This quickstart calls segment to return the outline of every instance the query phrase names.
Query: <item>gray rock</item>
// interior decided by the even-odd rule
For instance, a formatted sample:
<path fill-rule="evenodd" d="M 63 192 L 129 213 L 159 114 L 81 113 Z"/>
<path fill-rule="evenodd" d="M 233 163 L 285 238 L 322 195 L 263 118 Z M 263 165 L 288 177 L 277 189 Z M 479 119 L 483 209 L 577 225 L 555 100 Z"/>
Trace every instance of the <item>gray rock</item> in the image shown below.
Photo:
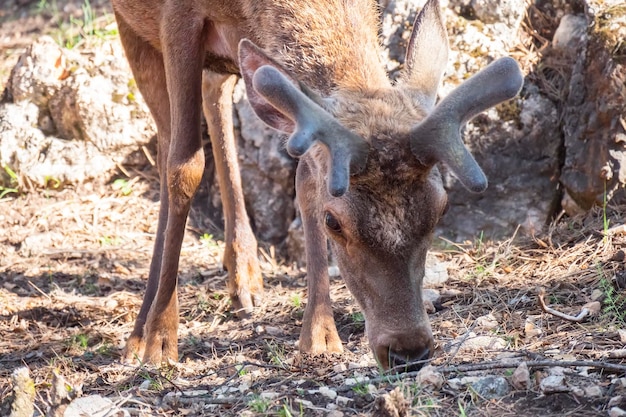
<path fill-rule="evenodd" d="M 507 395 L 510 391 L 510 387 L 507 381 L 504 377 L 496 376 L 486 376 L 471 384 L 472 388 L 482 397 L 489 400 L 501 398 Z"/>

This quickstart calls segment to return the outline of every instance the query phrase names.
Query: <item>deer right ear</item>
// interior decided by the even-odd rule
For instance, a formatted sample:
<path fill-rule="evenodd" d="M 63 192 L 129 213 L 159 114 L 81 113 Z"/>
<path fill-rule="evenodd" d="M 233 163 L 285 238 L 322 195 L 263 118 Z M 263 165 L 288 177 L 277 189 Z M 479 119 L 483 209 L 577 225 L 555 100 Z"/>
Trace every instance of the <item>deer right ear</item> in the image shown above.
<path fill-rule="evenodd" d="M 429 108 L 433 108 L 436 100 L 438 88 L 447 65 L 449 45 L 442 14 L 438 0 L 428 0 L 416 18 L 407 49 L 405 63 L 405 68 L 402 74 L 400 83 L 416 93 L 419 102 Z"/>
<path fill-rule="evenodd" d="M 299 89 L 299 83 L 286 71 L 276 62 L 264 53 L 264 51 L 248 39 L 242 39 L 239 44 L 239 63 L 240 71 L 244 79 L 248 99 L 254 111 L 258 117 L 271 127 L 285 133 L 290 134 L 295 130 L 295 122 L 273 106 L 260 94 L 256 90 L 253 83 L 254 75 L 259 68 L 268 65 L 274 68 L 280 72 Z"/>

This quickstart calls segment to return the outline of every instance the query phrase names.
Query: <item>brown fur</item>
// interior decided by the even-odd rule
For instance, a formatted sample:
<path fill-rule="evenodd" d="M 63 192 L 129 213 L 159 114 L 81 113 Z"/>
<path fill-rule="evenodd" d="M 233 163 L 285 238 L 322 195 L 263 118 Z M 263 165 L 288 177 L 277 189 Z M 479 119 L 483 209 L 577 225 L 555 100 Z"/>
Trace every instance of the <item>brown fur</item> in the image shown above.
<path fill-rule="evenodd" d="M 176 359 L 177 324 L 176 277 L 183 229 L 192 195 L 196 190 L 202 163 L 199 129 L 201 68 L 226 75 L 241 70 L 251 76 L 260 65 L 271 65 L 320 96 L 314 99 L 343 126 L 367 141 L 369 152 L 365 171 L 350 178 L 350 188 L 343 196 L 331 197 L 327 191 L 328 151 L 316 145 L 300 161 L 296 180 L 298 199 L 304 224 L 309 278 L 309 291 L 299 349 L 306 352 L 340 351 L 342 347 L 332 316 L 327 269 L 326 238 L 330 237 L 345 279 L 365 313 L 367 331 L 374 354 L 384 368 L 426 358 L 433 352 L 432 334 L 421 300 L 421 281 L 424 271 L 424 258 L 435 225 L 445 207 L 445 194 L 437 171 L 420 164 L 411 151 L 409 141 L 412 129 L 429 112 L 444 64 L 439 53 L 433 60 L 425 59 L 423 51 L 409 56 L 424 61 L 428 76 L 422 79 L 418 73 L 404 74 L 401 86 L 392 86 L 385 73 L 378 43 L 378 13 L 374 1 L 360 0 L 112 0 L 122 40 L 139 86 L 155 118 L 159 133 L 159 168 L 162 182 L 159 224 L 146 295 L 125 353 L 128 361 L 141 354 L 146 362 Z M 203 94 L 205 116 L 209 122 L 226 219 L 226 248 L 224 263 L 229 272 L 229 288 L 235 307 L 247 313 L 256 303 L 263 289 L 256 257 L 256 243 L 245 215 L 230 113 L 232 77 L 204 74 Z M 415 45 L 447 43 L 440 16 L 433 12 Z M 249 38 L 265 52 L 248 62 L 256 68 L 238 68 L 237 50 L 240 39 Z M 340 233 L 327 229 L 323 223 L 331 214 L 341 226 Z M 260 116 L 270 108 L 261 99 L 252 105 Z M 293 129 L 292 120 L 275 125 Z"/>

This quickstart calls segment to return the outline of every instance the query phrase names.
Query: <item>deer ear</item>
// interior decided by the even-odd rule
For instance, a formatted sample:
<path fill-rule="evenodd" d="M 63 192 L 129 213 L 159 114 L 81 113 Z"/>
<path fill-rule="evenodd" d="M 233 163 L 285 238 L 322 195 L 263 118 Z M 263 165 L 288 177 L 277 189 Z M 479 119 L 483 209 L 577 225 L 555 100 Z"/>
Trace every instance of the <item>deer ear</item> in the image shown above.
<path fill-rule="evenodd" d="M 438 0 L 428 0 L 416 18 L 407 49 L 405 63 L 405 68 L 402 74 L 400 83 L 416 92 L 418 101 L 429 108 L 433 108 L 436 100 L 437 91 L 447 64 L 449 45 L 446 30 Z"/>
<path fill-rule="evenodd" d="M 255 88 L 253 82 L 254 75 L 259 68 L 268 65 L 274 68 L 283 74 L 287 79 L 293 83 L 296 88 L 300 89 L 299 83 L 279 64 L 265 54 L 265 52 L 251 41 L 247 39 L 242 39 L 239 44 L 239 64 L 240 70 L 245 82 L 248 99 L 254 111 L 258 117 L 271 127 L 285 133 L 291 134 L 295 129 L 295 122 L 288 117 L 269 103 Z"/>

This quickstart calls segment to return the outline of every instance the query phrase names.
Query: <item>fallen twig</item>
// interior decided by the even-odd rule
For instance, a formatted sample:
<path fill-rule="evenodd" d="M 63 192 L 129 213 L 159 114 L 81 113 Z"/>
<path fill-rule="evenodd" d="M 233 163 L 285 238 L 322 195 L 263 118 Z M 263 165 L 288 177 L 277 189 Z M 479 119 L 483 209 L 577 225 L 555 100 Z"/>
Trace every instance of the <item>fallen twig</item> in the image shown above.
<path fill-rule="evenodd" d="M 545 312 L 568 321 L 577 322 L 582 322 L 588 315 L 592 314 L 597 314 L 600 309 L 600 302 L 594 302 L 588 303 L 583 306 L 581 310 L 577 316 L 573 316 L 556 310 L 546 305 L 544 298 L 545 294 L 545 289 L 541 288 L 538 297 L 539 302 L 542 309 Z"/>

